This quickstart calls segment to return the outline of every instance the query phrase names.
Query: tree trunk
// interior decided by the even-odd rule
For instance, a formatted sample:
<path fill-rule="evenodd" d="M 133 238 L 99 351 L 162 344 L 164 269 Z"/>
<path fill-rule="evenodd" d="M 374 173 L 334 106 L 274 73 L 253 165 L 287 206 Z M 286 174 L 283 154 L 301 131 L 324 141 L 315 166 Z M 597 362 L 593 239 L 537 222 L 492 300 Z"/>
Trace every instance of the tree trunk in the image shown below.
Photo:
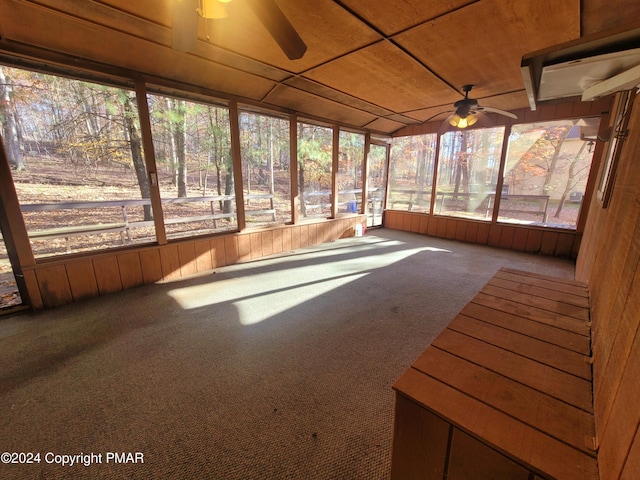
<path fill-rule="evenodd" d="M 225 163 L 226 170 L 225 181 L 225 195 L 234 195 L 234 178 L 233 174 L 232 153 L 230 149 L 228 159 Z M 223 210 L 224 213 L 232 213 L 233 209 L 233 204 L 232 200 L 225 200 Z"/>
<path fill-rule="evenodd" d="M 134 167 L 142 198 L 147 199 L 151 197 L 145 161 L 142 154 L 142 142 L 140 133 L 135 120 L 136 114 L 133 109 L 132 103 L 136 100 L 127 95 L 124 101 L 124 112 L 126 132 L 130 145 L 132 160 Z M 152 213 L 150 205 L 144 205 L 144 221 L 152 220 Z"/>
<path fill-rule="evenodd" d="M 457 198 L 456 194 L 460 192 L 460 188 L 461 184 L 464 185 L 463 179 L 467 178 L 466 183 L 468 187 L 468 174 L 466 173 L 467 163 L 467 140 L 466 135 L 464 132 L 461 136 L 461 140 L 460 149 L 456 156 L 457 158 L 456 165 L 454 191 L 454 199 Z"/>
<path fill-rule="evenodd" d="M 12 86 L 11 79 L 5 76 L 2 68 L 0 65 L 0 116 L 2 121 L 4 146 L 10 165 L 17 170 L 24 170 L 25 168 L 22 152 L 20 145 L 20 137 L 18 127 L 17 117 L 11 96 L 12 92 Z"/>
<path fill-rule="evenodd" d="M 172 158 L 174 166 L 174 183 L 177 187 L 177 197 L 187 197 L 186 180 L 187 171 L 185 145 L 186 125 L 185 105 L 184 101 L 175 101 L 171 99 L 167 99 L 168 110 L 173 113 L 170 120 L 171 132 Z"/>
<path fill-rule="evenodd" d="M 178 197 L 187 197 L 187 167 L 185 149 L 185 137 L 184 124 L 178 133 L 176 132 L 178 155 L 178 174 L 177 179 Z"/>
<path fill-rule="evenodd" d="M 299 202 L 301 213 L 303 217 L 307 216 L 305 196 L 305 160 L 298 157 L 298 180 Z M 300 125 L 298 132 L 298 145 L 300 145 L 305 133 L 305 129 L 304 125 Z"/>
<path fill-rule="evenodd" d="M 558 206 L 554 215 L 554 218 L 559 218 L 567 197 L 572 189 L 575 185 L 574 181 L 575 173 L 575 167 L 586 147 L 588 142 L 584 141 L 582 145 L 579 150 L 571 161 L 569 167 L 567 179 L 564 190 L 561 196 Z"/>
<path fill-rule="evenodd" d="M 556 144 L 553 144 L 554 152 L 549 165 L 547 174 L 543 185 L 541 195 L 548 195 L 549 186 L 551 182 L 560 154 L 561 149 L 564 142 L 570 132 L 576 121 L 573 121 L 571 127 L 566 128 L 564 132 L 559 136 Z"/>
<path fill-rule="evenodd" d="M 167 119 L 167 127 L 169 133 L 170 149 L 170 155 L 171 181 L 172 185 L 177 186 L 177 176 L 178 154 L 178 147 L 176 141 L 175 128 L 173 116 L 173 112 L 176 110 L 173 99 L 169 98 L 166 98 L 166 108 L 169 115 Z"/>
<path fill-rule="evenodd" d="M 222 141 L 218 137 L 218 123 L 219 125 L 218 109 L 213 109 L 210 105 L 208 108 L 209 130 L 209 134 L 212 138 L 211 150 L 210 152 L 209 163 L 207 166 L 207 176 L 208 174 L 209 165 L 210 165 L 212 161 L 216 171 L 216 187 L 217 195 L 222 195 L 221 170 L 220 162 L 223 157 L 222 150 Z M 220 209 L 223 210 L 223 205 L 220 203 Z M 215 122 L 212 113 L 215 112 Z M 206 192 L 203 190 L 203 196 L 206 196 Z M 206 177 L 205 179 L 205 187 L 206 185 Z"/>
<path fill-rule="evenodd" d="M 215 165 L 216 173 L 216 181 L 217 193 L 218 195 L 222 195 L 222 181 L 221 177 L 222 173 L 221 170 L 220 165 L 217 161 Z M 221 211 L 224 211 L 224 203 L 221 201 L 219 201 L 219 207 Z"/>
<path fill-rule="evenodd" d="M 269 123 L 269 149 L 268 162 L 269 178 L 269 182 L 270 194 L 274 195 L 275 193 L 274 163 L 275 152 L 274 151 L 274 139 L 273 128 L 272 123 Z M 273 209 L 273 197 L 271 200 L 271 206 Z"/>
<path fill-rule="evenodd" d="M 298 167 L 298 178 L 300 205 L 302 215 L 305 217 L 307 216 L 305 196 L 305 175 L 304 160 L 303 162 L 299 162 Z"/>
<path fill-rule="evenodd" d="M 420 145 L 418 153 L 417 181 L 418 185 L 418 193 L 416 197 L 418 202 L 424 202 L 424 192 L 426 177 L 427 150 L 425 145 Z"/>
<path fill-rule="evenodd" d="M 51 153 L 56 153 L 65 148 L 64 138 L 66 134 L 63 128 L 62 128 L 64 115 L 61 106 L 58 102 L 50 101 L 48 103 L 53 118 L 51 131 L 53 138 L 54 145 Z M 61 83 L 62 79 L 58 77 L 53 77 L 51 83 L 44 82 L 50 90 L 48 93 L 49 98 L 54 98 L 59 99 L 61 95 Z"/>
<path fill-rule="evenodd" d="M 268 149 L 267 166 L 268 170 L 272 172 L 274 168 L 274 164 L 275 154 L 274 149 L 275 147 L 273 127 L 271 121 L 268 125 Z"/>

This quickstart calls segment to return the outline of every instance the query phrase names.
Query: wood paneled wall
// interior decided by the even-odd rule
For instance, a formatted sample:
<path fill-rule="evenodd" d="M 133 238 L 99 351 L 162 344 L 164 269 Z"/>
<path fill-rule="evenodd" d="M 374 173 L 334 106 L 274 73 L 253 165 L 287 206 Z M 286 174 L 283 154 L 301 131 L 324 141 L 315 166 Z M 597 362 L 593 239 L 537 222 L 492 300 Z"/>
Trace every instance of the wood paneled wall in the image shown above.
<path fill-rule="evenodd" d="M 366 222 L 365 216 L 353 216 L 334 219 L 323 219 L 319 221 L 225 234 L 207 238 L 196 238 L 180 240 L 166 245 L 153 245 L 99 252 L 95 254 L 70 257 L 59 257 L 51 261 L 42 261 L 32 267 L 25 268 L 24 274 L 31 303 L 34 309 L 50 308 L 147 284 L 176 280 L 227 265 L 249 261 L 273 254 L 284 253 L 303 247 L 328 242 L 355 235 L 355 224 Z"/>
<path fill-rule="evenodd" d="M 384 226 L 388 228 L 413 232 L 441 238 L 450 239 L 531 253 L 536 253 L 561 257 L 576 258 L 580 244 L 581 235 L 573 231 L 557 231 L 546 228 L 539 228 L 516 225 L 498 224 L 441 216 L 432 216 L 422 213 L 387 210 L 384 215 Z"/>
<path fill-rule="evenodd" d="M 576 278 L 590 283 L 591 317 L 593 329 L 594 406 L 599 448 L 600 479 L 605 480 L 637 478 L 640 466 L 640 305 L 640 101 L 636 99 L 629 126 L 629 136 L 623 147 L 611 200 L 606 210 L 596 198 L 591 201 L 589 215 L 577 261 Z"/>
<path fill-rule="evenodd" d="M 599 116 L 608 111 L 612 102 L 610 97 L 605 97 L 596 101 L 591 102 L 571 101 L 573 102 L 552 103 L 540 105 L 537 110 L 533 111 L 527 108 L 512 111 L 519 118 L 515 119 L 495 114 L 487 114 L 492 120 L 496 126 L 511 125 L 571 118 Z M 398 136 L 428 134 L 437 133 L 442 129 L 443 120 L 429 122 L 408 126 L 394 133 L 394 137 Z"/>

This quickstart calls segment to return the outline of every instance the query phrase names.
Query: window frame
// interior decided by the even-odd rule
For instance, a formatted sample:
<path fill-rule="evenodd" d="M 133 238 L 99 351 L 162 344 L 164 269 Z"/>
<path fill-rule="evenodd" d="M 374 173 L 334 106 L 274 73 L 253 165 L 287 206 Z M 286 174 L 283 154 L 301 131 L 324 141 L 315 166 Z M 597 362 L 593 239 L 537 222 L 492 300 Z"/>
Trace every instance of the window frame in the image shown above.
<path fill-rule="evenodd" d="M 613 192 L 619 162 L 624 143 L 628 135 L 628 125 L 632 108 L 637 94 L 637 89 L 618 92 L 615 97 L 612 108 L 613 115 L 611 115 L 610 120 L 606 150 L 603 156 L 604 161 L 600 173 L 598 180 L 597 198 L 603 209 L 608 208 Z"/>

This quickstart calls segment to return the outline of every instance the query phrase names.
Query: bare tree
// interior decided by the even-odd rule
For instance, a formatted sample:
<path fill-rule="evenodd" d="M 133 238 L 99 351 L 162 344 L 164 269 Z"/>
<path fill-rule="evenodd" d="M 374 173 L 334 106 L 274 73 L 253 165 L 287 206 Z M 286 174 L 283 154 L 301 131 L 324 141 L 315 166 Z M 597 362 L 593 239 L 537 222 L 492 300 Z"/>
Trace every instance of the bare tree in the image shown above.
<path fill-rule="evenodd" d="M 588 141 L 584 141 L 577 153 L 569 160 L 569 167 L 564 189 L 554 216 L 554 218 L 559 218 L 567 198 L 573 188 L 588 175 L 590 163 L 584 163 L 581 169 L 578 165 L 585 150 L 588 144 Z"/>
<path fill-rule="evenodd" d="M 548 129 L 542 137 L 553 147 L 553 152 L 549 161 L 547 171 L 548 172 L 542 187 L 542 195 L 546 194 L 550 187 L 551 183 L 560 155 L 561 150 L 564 142 L 577 121 L 573 121 L 570 125 L 561 126 Z"/>
<path fill-rule="evenodd" d="M 167 97 L 167 107 L 169 116 L 171 148 L 174 177 L 174 183 L 177 187 L 178 191 L 178 197 L 187 197 L 186 178 L 186 173 L 187 169 L 185 145 L 186 126 L 185 103 L 183 100 L 175 100 Z"/>
<path fill-rule="evenodd" d="M 141 197 L 147 199 L 151 197 L 150 189 L 146 167 L 142 152 L 142 141 L 137 120 L 137 114 L 133 107 L 135 100 L 135 95 L 131 92 L 124 97 L 123 105 L 126 134 L 129 140 L 132 160 L 141 194 Z M 144 205 L 144 220 L 152 220 L 152 214 L 150 205 Z"/>
<path fill-rule="evenodd" d="M 0 114 L 3 130 L 4 147 L 11 166 L 17 170 L 24 170 L 25 168 L 21 147 L 19 125 L 12 97 L 13 93 L 13 87 L 11 79 L 5 75 L 2 67 L 0 65 Z"/>

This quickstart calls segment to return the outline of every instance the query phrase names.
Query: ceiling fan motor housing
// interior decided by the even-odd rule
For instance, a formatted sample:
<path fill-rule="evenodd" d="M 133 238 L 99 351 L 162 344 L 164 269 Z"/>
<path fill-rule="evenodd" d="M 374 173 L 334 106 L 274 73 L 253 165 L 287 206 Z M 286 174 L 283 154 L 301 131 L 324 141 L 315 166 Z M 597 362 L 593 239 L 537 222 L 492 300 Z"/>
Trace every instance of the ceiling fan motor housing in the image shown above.
<path fill-rule="evenodd" d="M 457 115 L 463 118 L 467 117 L 470 113 L 472 109 L 477 108 L 478 104 L 477 100 L 473 99 L 466 98 L 453 103 L 456 110 Z"/>

